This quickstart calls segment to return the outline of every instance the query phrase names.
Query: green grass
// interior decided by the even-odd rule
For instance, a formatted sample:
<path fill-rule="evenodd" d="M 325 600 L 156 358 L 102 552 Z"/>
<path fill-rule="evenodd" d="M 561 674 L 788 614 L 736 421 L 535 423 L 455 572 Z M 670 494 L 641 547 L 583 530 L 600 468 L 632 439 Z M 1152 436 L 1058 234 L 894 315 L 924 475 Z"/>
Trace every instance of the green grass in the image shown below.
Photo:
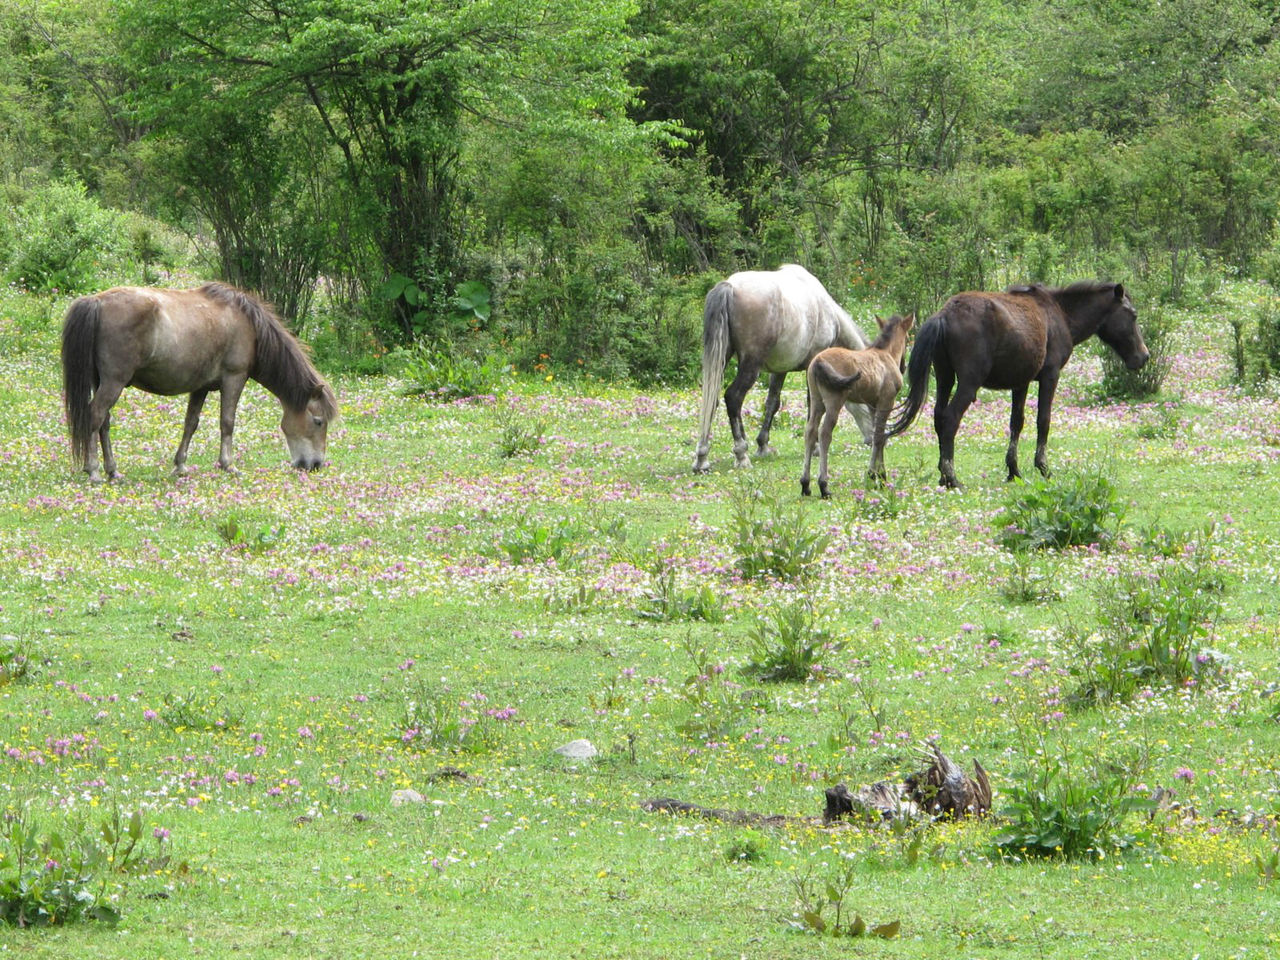
<path fill-rule="evenodd" d="M 144 838 L 165 827 L 173 860 L 191 868 L 129 875 L 115 889 L 120 923 L 0 931 L 0 950 L 33 957 L 243 956 L 658 957 L 731 956 L 1088 957 L 1265 955 L 1278 949 L 1276 885 L 1260 881 L 1254 858 L 1276 848 L 1276 833 L 1242 820 L 1280 814 L 1276 706 L 1280 516 L 1279 410 L 1226 386 L 1230 360 L 1206 327 L 1184 325 L 1176 363 L 1178 429 L 1152 431 L 1153 406 L 1091 403 L 1101 366 L 1083 350 L 1066 370 L 1049 453 L 1056 470 L 1106 470 L 1128 510 L 1120 541 L 1107 553 L 1078 548 L 1021 558 L 999 548 L 1007 395 L 985 394 L 961 426 L 956 464 L 964 493 L 936 489 L 936 447 L 926 421 L 888 446 L 892 509 L 859 498 L 867 453 L 848 423 L 835 435 L 830 503 L 798 497 L 803 390 L 795 377 L 774 428 L 779 457 L 736 475 L 724 422 L 717 419 L 711 475 L 689 473 L 697 390 L 649 391 L 515 380 L 500 403 L 427 404 L 376 378 L 337 382 L 344 417 L 331 431 L 331 467 L 309 476 L 287 470 L 274 399 L 251 384 L 238 417 L 235 476 L 217 472 L 214 416 L 197 433 L 187 480 L 169 476 L 184 404 L 128 391 L 112 418 L 124 482 L 96 488 L 72 472 L 59 416 L 56 308 L 0 293 L 0 635 L 16 636 L 29 661 L 22 676 L 0 682 L 0 805 L 72 831 L 112 809 L 142 810 Z M 898 778 L 916 768 L 917 744 L 933 736 L 958 761 L 978 757 L 993 774 L 997 812 L 1026 757 L 1017 710 L 1040 711 L 1049 739 L 1105 754 L 1146 751 L 1145 787 L 1171 787 L 1197 817 L 1132 818 L 1133 850 L 1095 862 L 1001 862 L 993 847 L 1002 822 L 930 826 L 915 857 L 901 837 L 868 828 L 755 830 L 644 812 L 648 797 L 795 816 L 820 814 L 824 786 Z M 1099 624 L 1098 584 L 1151 564 L 1140 530 L 1198 530 L 1217 520 L 1225 595 L 1211 646 L 1231 658 L 1225 684 L 1197 692 L 1156 687 L 1127 702 L 1083 708 L 1065 702 L 1075 682 L 1068 630 Z M 743 578 L 734 501 L 755 488 L 830 540 L 802 579 Z M 804 597 L 833 645 L 808 683 L 765 683 L 747 671 L 756 619 Z M 900 920 L 899 938 L 843 940 L 797 929 L 797 878 L 845 883 L 844 904 L 872 925 Z M 652 617 L 655 556 L 674 566 L 681 591 L 714 590 L 726 620 Z M 449 716 L 483 724 L 483 737 L 403 738 L 422 696 L 451 697 Z M 545 425 L 537 450 L 503 456 L 503 416 Z M 1052 577 L 1053 591 L 1010 600 L 1021 562 Z M 577 765 L 552 752 L 571 739 L 590 738 L 602 757 Z M 506 550 L 518 532 L 557 531 L 556 550 Z M 412 786 L 427 804 L 392 807 L 392 792 Z M 448 766 L 469 777 L 433 777 Z"/>

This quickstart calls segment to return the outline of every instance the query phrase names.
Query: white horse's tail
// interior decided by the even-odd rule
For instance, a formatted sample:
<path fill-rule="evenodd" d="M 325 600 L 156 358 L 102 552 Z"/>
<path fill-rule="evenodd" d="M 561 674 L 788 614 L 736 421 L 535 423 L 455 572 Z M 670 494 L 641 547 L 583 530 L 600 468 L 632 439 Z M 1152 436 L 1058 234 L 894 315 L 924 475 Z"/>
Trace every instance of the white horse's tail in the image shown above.
<path fill-rule="evenodd" d="M 718 403 L 729 352 L 729 320 L 735 291 L 729 283 L 720 282 L 708 294 L 705 305 L 699 434 L 695 455 L 694 472 L 707 472 L 712 424 Z"/>

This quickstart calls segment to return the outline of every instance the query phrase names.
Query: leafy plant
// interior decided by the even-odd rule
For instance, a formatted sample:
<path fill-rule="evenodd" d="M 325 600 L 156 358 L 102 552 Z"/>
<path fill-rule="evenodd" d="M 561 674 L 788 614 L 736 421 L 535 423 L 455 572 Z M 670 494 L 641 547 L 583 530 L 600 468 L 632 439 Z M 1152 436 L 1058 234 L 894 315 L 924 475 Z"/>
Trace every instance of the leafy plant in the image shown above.
<path fill-rule="evenodd" d="M 571 521 L 563 518 L 552 522 L 526 515 L 521 516 L 503 534 L 498 545 L 499 549 L 508 556 L 512 563 L 519 564 L 527 562 L 543 563 L 552 560 L 559 562 L 570 559 L 573 555 L 579 531 Z"/>
<path fill-rule="evenodd" d="M 641 616 L 662 621 L 699 620 L 711 623 L 724 622 L 725 616 L 722 602 L 714 590 L 706 583 L 696 588 L 682 587 L 679 583 L 677 567 L 664 557 L 655 556 L 650 571 L 650 586 L 644 597 L 644 605 L 640 611 Z"/>
<path fill-rule="evenodd" d="M 399 390 L 400 395 L 446 400 L 495 394 L 507 367 L 495 358 L 487 358 L 482 361 L 444 346 L 431 346 L 419 341 L 412 347 L 398 353 L 403 383 Z"/>
<path fill-rule="evenodd" d="M 1254 854 L 1255 868 L 1262 883 L 1268 885 L 1280 876 L 1280 846 L 1275 846 L 1268 858 L 1264 858 L 1262 854 Z"/>
<path fill-rule="evenodd" d="M 243 719 L 243 711 L 232 709 L 227 705 L 225 694 L 207 695 L 192 689 L 183 693 L 166 692 L 161 707 L 156 713 L 159 721 L 174 730 L 212 731 L 233 729 L 239 726 Z"/>
<path fill-rule="evenodd" d="M 545 418 L 530 419 L 523 413 L 512 406 L 506 405 L 498 408 L 495 414 L 499 428 L 498 448 L 501 456 L 507 459 L 535 453 L 541 449 L 546 428 Z"/>
<path fill-rule="evenodd" d="M 765 861 L 767 854 L 767 845 L 766 838 L 756 830 L 747 829 L 732 840 L 725 850 L 725 859 L 731 863 L 759 863 Z"/>
<path fill-rule="evenodd" d="M 169 864 L 169 856 L 142 857 L 143 830 L 141 813 L 137 811 L 126 817 L 116 808 L 101 821 L 96 830 L 85 822 L 70 825 L 66 831 L 46 830 L 29 818 L 25 809 L 6 815 L 0 835 L 0 922 L 19 927 L 40 926 L 94 920 L 115 923 L 120 917 L 113 901 L 121 888 L 118 875 L 161 869 Z M 155 835 L 161 846 L 169 831 L 158 829 Z"/>
<path fill-rule="evenodd" d="M 1022 551 L 1013 553 L 1013 572 L 999 583 L 999 589 L 1002 596 L 1010 602 L 1022 604 L 1052 602 L 1061 599 L 1061 594 L 1055 586 L 1051 568 L 1047 569 L 1034 561 L 1028 552 Z"/>
<path fill-rule="evenodd" d="M 270 552 L 283 540 L 286 528 L 284 524 L 264 524 L 252 529 L 245 520 L 237 514 L 233 513 L 216 522 L 215 529 L 222 540 L 230 546 L 252 554 L 260 554 Z"/>
<path fill-rule="evenodd" d="M 762 617 L 758 616 L 750 632 L 751 648 L 746 671 L 766 681 L 803 681 L 822 670 L 820 661 L 823 654 L 840 651 L 844 643 L 833 641 L 825 630 L 819 627 L 812 603 L 806 599 L 775 607 Z"/>
<path fill-rule="evenodd" d="M 1151 440 L 1161 439 L 1166 440 L 1175 439 L 1180 433 L 1182 429 L 1182 423 L 1178 413 L 1179 403 L 1164 403 L 1156 406 L 1152 412 L 1141 420 L 1136 429 L 1137 436 L 1142 439 Z"/>
<path fill-rule="evenodd" d="M 1137 838 L 1125 822 L 1131 814 L 1154 809 L 1154 803 L 1135 792 L 1149 765 L 1144 749 L 1125 756 L 1107 756 L 1093 746 L 1078 751 L 1064 738 L 1058 739 L 1051 735 L 1048 718 L 1042 715 L 1036 704 L 1030 704 L 1015 716 L 1025 767 L 1010 778 L 1002 793 L 1008 802 L 1004 814 L 1008 823 L 995 837 L 995 845 L 1003 855 L 1016 858 L 1100 859 L 1117 850 L 1131 846 Z"/>
<path fill-rule="evenodd" d="M 799 921 L 794 925 L 814 933 L 855 938 L 869 935 L 883 939 L 894 939 L 900 934 L 900 921 L 896 920 L 870 927 L 848 901 L 848 895 L 854 884 L 857 868 L 856 863 L 845 863 L 839 867 L 824 881 L 817 880 L 811 871 L 794 877 L 793 882 L 799 906 Z"/>
<path fill-rule="evenodd" d="M 679 697 L 686 709 L 686 717 L 676 722 L 676 728 L 687 737 L 701 741 L 725 740 L 734 737 L 742 726 L 744 702 L 736 685 L 731 686 L 725 676 L 726 668 L 724 664 L 713 660 L 705 648 L 696 644 L 690 635 L 686 635 L 682 642 L 682 648 L 692 664 L 693 672 L 684 682 Z"/>
<path fill-rule="evenodd" d="M 821 558 L 831 538 L 817 529 L 801 505 L 785 505 L 778 487 L 773 487 L 767 492 L 745 480 L 737 488 L 732 497 L 730 523 L 733 531 L 738 566 L 744 578 L 751 579 L 766 577 L 787 581 L 802 578 L 811 566 Z"/>
<path fill-rule="evenodd" d="M 840 510 L 848 521 L 878 521 L 892 519 L 902 514 L 909 504 L 910 498 L 907 492 L 890 481 L 879 487 L 854 490 L 851 497 L 842 500 Z"/>
<path fill-rule="evenodd" d="M 461 697 L 447 689 L 438 690 L 419 680 L 407 690 L 404 709 L 393 730 L 393 739 L 404 746 L 416 749 L 428 748 L 473 753 L 486 752 L 496 744 L 497 737 L 492 718 L 482 707 L 484 697 L 474 694 L 469 698 Z"/>
<path fill-rule="evenodd" d="M 0 635 L 0 687 L 29 678 L 32 670 L 32 649 L 29 643 L 13 635 Z"/>
<path fill-rule="evenodd" d="M 997 522 L 1001 530 L 997 537 L 1001 545 L 1012 551 L 1062 548 L 1095 544 L 1104 549 L 1113 544 L 1123 523 L 1126 511 L 1111 480 L 1101 472 L 1065 472 L 1049 478 L 1035 478 L 1018 486 L 1011 495 Z"/>

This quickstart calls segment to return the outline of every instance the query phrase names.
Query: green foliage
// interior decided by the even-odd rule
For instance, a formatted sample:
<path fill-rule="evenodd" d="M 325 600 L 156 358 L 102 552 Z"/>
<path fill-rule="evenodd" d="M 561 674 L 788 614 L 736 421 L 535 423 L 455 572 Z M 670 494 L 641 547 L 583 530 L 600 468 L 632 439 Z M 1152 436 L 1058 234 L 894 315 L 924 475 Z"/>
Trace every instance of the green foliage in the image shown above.
<path fill-rule="evenodd" d="M 1252 331 L 1244 334 L 1241 328 L 1236 328 L 1236 337 L 1243 344 L 1237 350 L 1237 372 L 1250 386 L 1260 387 L 1280 378 L 1280 296 L 1265 294 L 1258 299 L 1254 312 Z"/>
<path fill-rule="evenodd" d="M 744 724 L 746 704 L 739 687 L 726 678 L 727 669 L 724 663 L 713 658 L 704 646 L 700 645 L 687 633 L 680 643 L 692 667 L 692 673 L 683 681 L 678 697 L 684 709 L 675 722 L 675 728 L 687 738 L 700 742 L 721 742 L 738 737 Z"/>
<path fill-rule="evenodd" d="M 496 726 L 478 703 L 479 696 L 463 697 L 447 689 L 438 689 L 421 680 L 415 680 L 406 690 L 404 708 L 393 729 L 392 739 L 404 747 L 415 750 L 428 748 L 453 752 L 482 753 L 491 750 L 499 740 Z"/>
<path fill-rule="evenodd" d="M 1198 688 L 1217 679 L 1227 664 L 1224 657 L 1210 648 L 1216 621 L 1222 609 L 1221 582 L 1210 557 L 1202 553 L 1159 564 L 1153 573 L 1129 572 L 1107 579 L 1099 590 L 1100 630 L 1088 637 L 1074 636 L 1074 672 L 1081 684 L 1075 696 L 1081 701 L 1106 703 L 1128 699 L 1140 688 L 1164 685 Z"/>
<path fill-rule="evenodd" d="M 738 567 L 745 579 L 773 578 L 785 581 L 800 580 L 814 563 L 820 560 L 830 541 L 829 535 L 817 529 L 802 505 L 784 501 L 782 493 L 776 488 L 766 490 L 749 480 L 743 480 L 733 489 L 731 525 Z"/>
<path fill-rule="evenodd" d="M 1065 471 L 1050 478 L 1035 478 L 1017 486 L 1009 497 L 997 521 L 999 543 L 1008 550 L 1021 551 L 1095 545 L 1107 549 L 1113 544 L 1123 523 L 1126 511 L 1110 478 L 1100 472 Z"/>
<path fill-rule="evenodd" d="M 825 629 L 819 625 L 812 603 L 807 600 L 798 600 L 787 604 L 775 606 L 757 618 L 750 633 L 751 647 L 746 671 L 765 681 L 804 681 L 824 672 L 821 660 L 825 654 L 838 652 L 845 644 L 833 640 Z"/>
<path fill-rule="evenodd" d="M 14 212 L 10 249 L 5 267 L 5 278 L 34 291 L 84 292 L 102 286 L 104 251 L 111 249 L 118 240 L 122 221 L 120 215 L 101 206 L 78 180 L 53 181 L 29 192 Z"/>
<path fill-rule="evenodd" d="M 31 678 L 33 669 L 33 649 L 30 642 L 13 635 L 0 635 L 0 688 Z"/>
<path fill-rule="evenodd" d="M 221 539 L 229 546 L 254 555 L 268 553 L 278 546 L 284 538 L 286 527 L 283 523 L 277 524 L 265 523 L 254 525 L 246 518 L 237 513 L 230 513 L 215 523 L 215 529 Z"/>
<path fill-rule="evenodd" d="M 0 922 L 17 927 L 45 926 L 96 920 L 114 924 L 121 918 L 116 905 L 123 888 L 119 875 L 161 869 L 169 865 L 169 856 L 143 857 L 142 846 L 143 826 L 139 810 L 126 817 L 117 808 L 103 818 L 96 829 L 84 822 L 68 824 L 64 831 L 46 829 L 31 817 L 26 807 L 6 814 L 0 834 Z M 163 845 L 168 830 L 156 832 L 157 843 Z"/>
<path fill-rule="evenodd" d="M 403 382 L 400 391 L 402 395 L 444 400 L 491 395 L 497 392 L 508 367 L 492 356 L 482 361 L 467 355 L 419 343 L 400 352 L 397 358 Z"/>
<path fill-rule="evenodd" d="M 854 938 L 868 936 L 884 939 L 896 939 L 902 930 L 899 920 L 869 926 L 849 901 L 849 895 L 855 884 L 857 869 L 855 863 L 843 862 L 829 872 L 829 876 L 824 880 L 817 879 L 811 870 L 796 875 L 793 880 L 798 906 L 798 920 L 792 922 L 795 927 L 817 934 Z"/>
<path fill-rule="evenodd" d="M 720 623 L 726 620 L 722 602 L 710 585 L 704 584 L 696 588 L 682 587 L 676 564 L 659 555 L 655 555 L 649 570 L 650 585 L 644 596 L 644 604 L 639 612 L 641 616 L 665 622 L 688 620 Z"/>
<path fill-rule="evenodd" d="M 243 719 L 243 709 L 228 703 L 225 694 L 210 694 L 193 688 L 183 692 L 165 692 L 161 706 L 156 712 L 158 721 L 175 730 L 189 730 L 210 732 L 231 730 L 239 727 Z"/>
<path fill-rule="evenodd" d="M 531 455 L 542 449 L 546 425 L 545 419 L 535 418 L 511 405 L 502 405 L 497 408 L 495 414 L 499 429 L 498 447 L 500 455 L 505 459 Z"/>
<path fill-rule="evenodd" d="M 726 861 L 736 864 L 754 864 L 766 862 L 768 854 L 768 843 L 766 837 L 757 831 L 748 829 L 737 836 L 725 849 L 724 853 Z"/>
<path fill-rule="evenodd" d="M 1022 703 L 1017 719 L 1020 740 L 1019 755 L 1027 765 L 1011 776 L 1001 793 L 1007 802 L 1003 814 L 1008 823 L 994 837 L 996 849 L 1012 859 L 1058 857 L 1070 860 L 1103 858 L 1133 845 L 1137 838 L 1128 819 L 1136 813 L 1153 809 L 1153 803 L 1137 794 L 1137 787 L 1147 773 L 1148 761 L 1144 750 L 1113 756 L 1093 744 L 1080 748 L 1053 730 L 1054 716 L 1042 714 L 1043 704 L 1036 702 Z"/>
<path fill-rule="evenodd" d="M 552 521 L 523 514 L 503 532 L 497 546 L 513 564 L 557 562 L 562 564 L 573 559 L 581 532 L 576 524 L 564 518 Z"/>

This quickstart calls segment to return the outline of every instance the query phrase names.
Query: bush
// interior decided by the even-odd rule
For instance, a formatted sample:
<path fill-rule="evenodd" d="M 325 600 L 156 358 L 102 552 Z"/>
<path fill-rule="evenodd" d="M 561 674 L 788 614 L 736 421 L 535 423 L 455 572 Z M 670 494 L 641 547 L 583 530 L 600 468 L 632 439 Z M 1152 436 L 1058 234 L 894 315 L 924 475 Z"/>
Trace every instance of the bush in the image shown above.
<path fill-rule="evenodd" d="M 399 392 L 406 396 L 422 396 L 434 399 L 446 400 L 495 394 L 508 368 L 503 361 L 491 356 L 482 361 L 461 353 L 454 353 L 445 348 L 418 344 L 400 353 L 401 371 L 404 383 Z"/>
<path fill-rule="evenodd" d="M 110 252 L 122 233 L 124 220 L 120 214 L 102 207 L 88 195 L 83 184 L 70 180 L 53 182 L 31 191 L 15 211 L 9 255 L 5 270 L 5 278 L 33 291 L 85 292 L 100 287 L 101 259 L 105 251 Z"/>
<path fill-rule="evenodd" d="M 790 604 L 773 608 L 764 616 L 758 616 L 750 635 L 752 647 L 746 671 L 766 681 L 802 681 L 822 672 L 820 659 L 823 654 L 840 650 L 844 643 L 833 642 L 827 632 L 818 625 L 811 601 L 800 600 Z"/>
<path fill-rule="evenodd" d="M 820 559 L 830 541 L 829 535 L 815 530 L 801 504 L 785 506 L 776 486 L 766 492 L 745 479 L 734 492 L 731 505 L 732 513 L 730 522 L 734 533 L 738 566 L 745 579 L 771 577 L 781 580 L 795 580 L 803 577 L 811 565 Z"/>
<path fill-rule="evenodd" d="M 998 536 L 1001 545 L 1010 550 L 1058 549 L 1095 544 L 1105 549 L 1113 543 L 1123 523 L 1126 508 L 1119 501 L 1117 492 L 1110 479 L 1100 472 L 1065 472 L 1050 478 L 1037 478 L 1017 487 L 997 521 L 1001 531 Z"/>

